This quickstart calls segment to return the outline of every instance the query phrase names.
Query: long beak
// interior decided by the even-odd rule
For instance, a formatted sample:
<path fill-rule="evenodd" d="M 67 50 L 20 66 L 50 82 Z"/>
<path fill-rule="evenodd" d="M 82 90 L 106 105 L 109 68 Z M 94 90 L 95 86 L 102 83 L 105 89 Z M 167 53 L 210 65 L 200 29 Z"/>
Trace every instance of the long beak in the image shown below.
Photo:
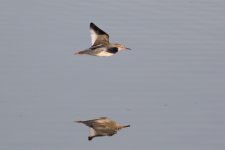
<path fill-rule="evenodd" d="M 122 126 L 124 125 L 120 126 L 119 130 L 120 129 L 125 128 L 127 127 L 130 127 L 130 125 L 128 125 Z"/>
<path fill-rule="evenodd" d="M 124 48 L 127 50 L 132 50 L 129 48 Z"/>
<path fill-rule="evenodd" d="M 130 127 L 130 125 L 126 125 L 124 126 L 123 127 L 123 128 Z"/>

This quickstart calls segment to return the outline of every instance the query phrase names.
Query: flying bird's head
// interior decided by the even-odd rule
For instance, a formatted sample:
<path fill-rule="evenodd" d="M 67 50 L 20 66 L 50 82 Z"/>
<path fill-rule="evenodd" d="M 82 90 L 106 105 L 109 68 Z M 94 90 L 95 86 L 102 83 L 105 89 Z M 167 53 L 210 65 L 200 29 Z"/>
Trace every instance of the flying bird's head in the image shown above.
<path fill-rule="evenodd" d="M 117 130 L 119 130 L 123 128 L 130 127 L 130 125 L 121 125 L 117 123 Z"/>
<path fill-rule="evenodd" d="M 113 45 L 118 48 L 118 51 L 127 50 L 131 50 L 131 49 L 126 47 L 122 44 L 117 43 Z"/>

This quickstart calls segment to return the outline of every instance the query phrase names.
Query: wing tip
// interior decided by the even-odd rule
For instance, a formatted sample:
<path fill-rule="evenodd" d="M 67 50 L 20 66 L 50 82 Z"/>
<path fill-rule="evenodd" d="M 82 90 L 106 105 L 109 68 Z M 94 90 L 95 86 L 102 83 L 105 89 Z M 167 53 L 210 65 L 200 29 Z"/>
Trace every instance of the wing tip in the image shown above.
<path fill-rule="evenodd" d="M 94 138 L 89 136 L 88 139 L 90 141 Z"/>
<path fill-rule="evenodd" d="M 96 26 L 92 21 L 90 24 L 90 28 L 92 28 Z"/>

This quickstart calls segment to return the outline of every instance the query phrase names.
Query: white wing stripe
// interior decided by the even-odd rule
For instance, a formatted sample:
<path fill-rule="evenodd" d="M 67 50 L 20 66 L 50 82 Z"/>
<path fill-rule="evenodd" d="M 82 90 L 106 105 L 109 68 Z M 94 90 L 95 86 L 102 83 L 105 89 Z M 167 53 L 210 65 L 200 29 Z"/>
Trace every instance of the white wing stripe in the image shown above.
<path fill-rule="evenodd" d="M 93 45 L 95 42 L 97 38 L 97 36 L 94 30 L 92 29 L 90 29 L 91 35 L 91 44 Z"/>

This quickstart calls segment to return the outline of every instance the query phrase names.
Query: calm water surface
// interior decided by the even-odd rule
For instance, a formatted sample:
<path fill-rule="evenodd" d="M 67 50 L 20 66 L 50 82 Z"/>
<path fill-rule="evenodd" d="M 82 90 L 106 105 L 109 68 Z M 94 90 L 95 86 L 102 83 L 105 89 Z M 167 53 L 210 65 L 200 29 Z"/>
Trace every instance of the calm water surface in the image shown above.
<path fill-rule="evenodd" d="M 225 149 L 225 91 L 225 8 L 225 2 L 221 0 L 182 0 L 160 1 L 156 0 L 108 1 L 99 0 L 90 2 L 66 0 L 26 1 L 27 0 L 13 1 L 0 0 L 0 121 L 0 150 L 33 150 L 90 149 L 94 150 L 105 149 L 111 150 L 116 149 L 149 149 L 160 150 L 164 149 L 171 150 L 202 150 Z M 72 55 L 76 51 L 90 47 L 89 22 L 94 22 L 110 35 L 110 40 L 114 42 L 120 42 L 131 48 L 133 51 L 122 52 L 112 57 L 106 58 L 93 57 L 89 56 L 80 57 Z M 72 122 L 76 120 L 97 118 L 95 117 L 107 116 L 123 124 L 131 124 L 131 128 L 125 129 L 112 137 L 97 138 L 90 142 L 87 140 L 88 128 Z"/>

